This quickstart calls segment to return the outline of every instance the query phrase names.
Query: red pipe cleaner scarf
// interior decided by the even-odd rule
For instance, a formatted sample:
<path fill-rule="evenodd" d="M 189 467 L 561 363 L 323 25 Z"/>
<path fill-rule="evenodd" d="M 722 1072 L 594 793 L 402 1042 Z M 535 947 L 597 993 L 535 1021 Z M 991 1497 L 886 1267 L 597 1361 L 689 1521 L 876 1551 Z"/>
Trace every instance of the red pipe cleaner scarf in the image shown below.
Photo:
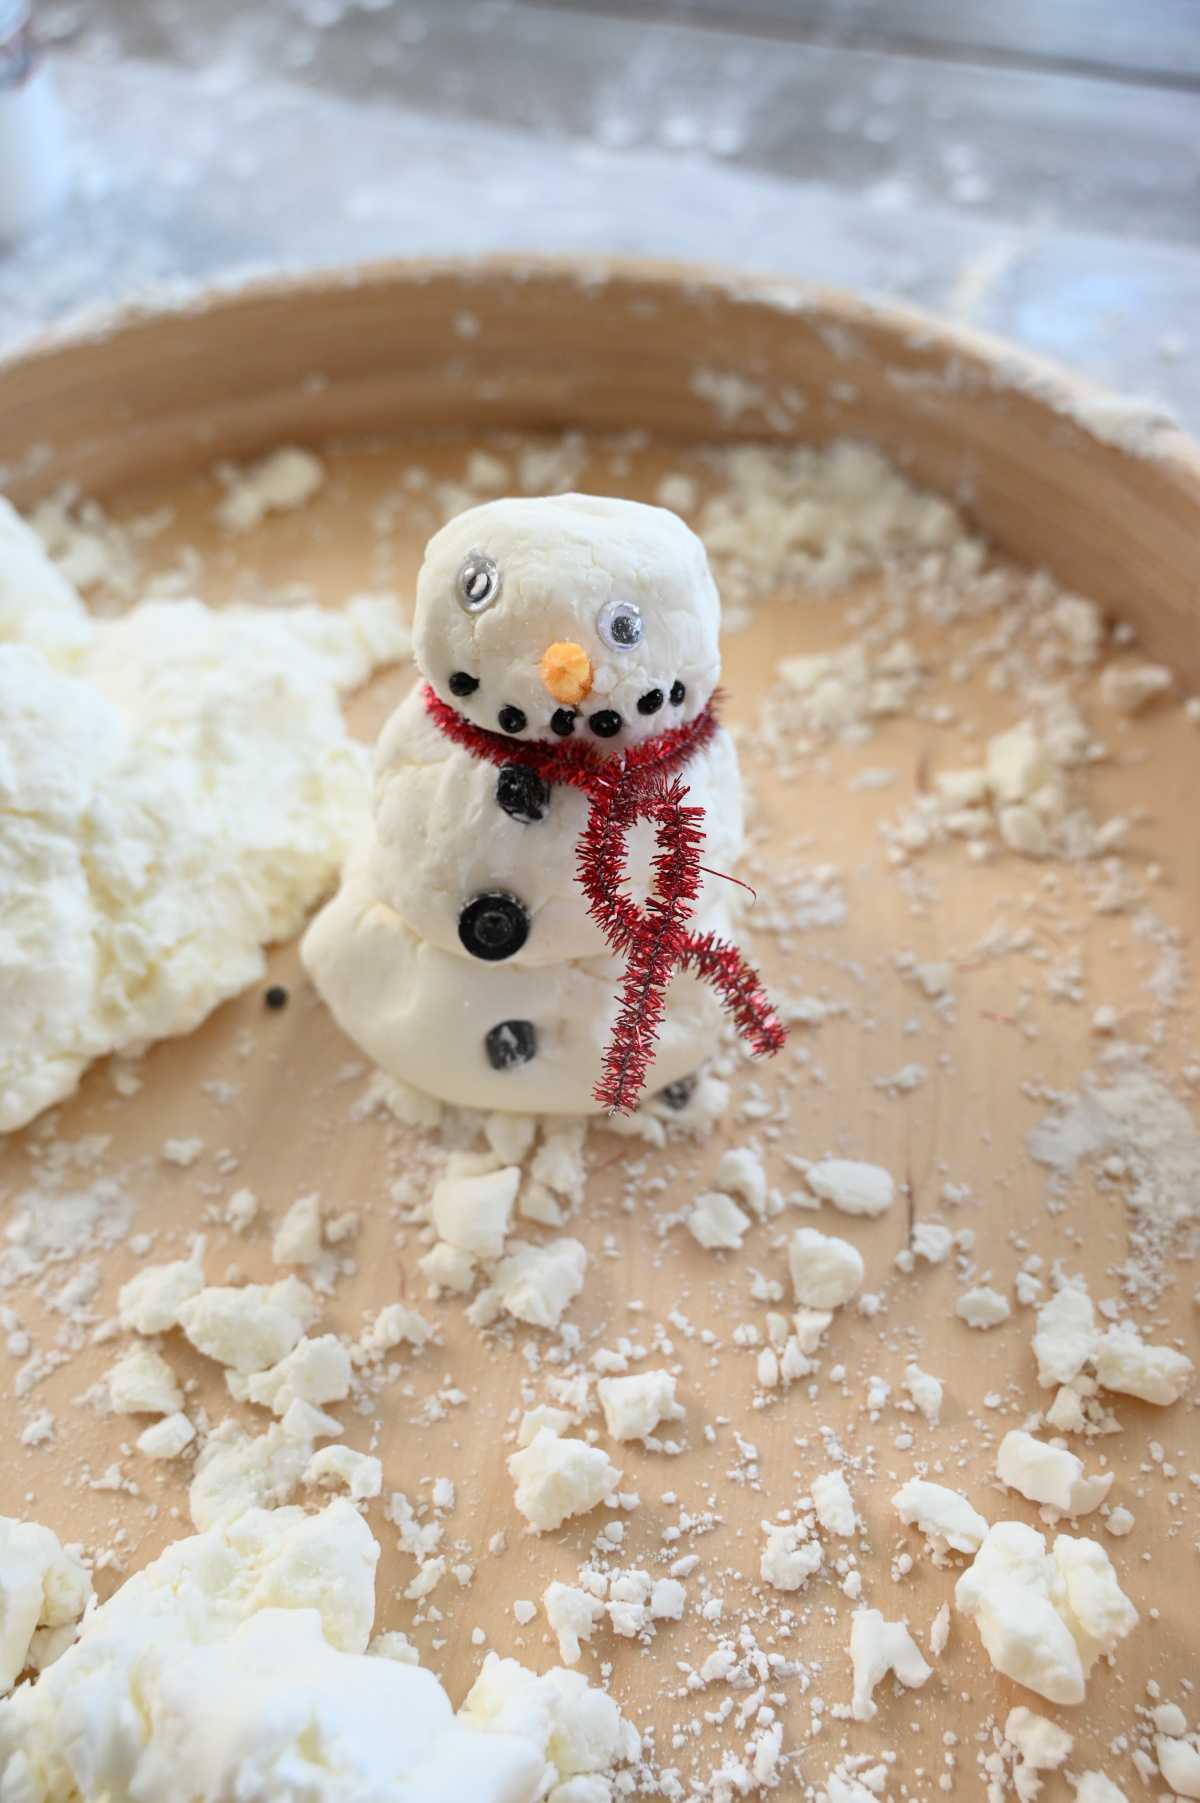
<path fill-rule="evenodd" d="M 687 930 L 700 887 L 703 808 L 684 802 L 689 791 L 678 772 L 718 729 L 712 702 L 696 718 L 610 758 L 599 758 L 588 746 L 574 741 L 561 746 L 514 739 L 474 726 L 425 685 L 424 700 L 431 719 L 450 740 L 496 766 L 519 764 L 545 781 L 583 790 L 590 798 L 589 818 L 577 844 L 577 879 L 613 953 L 627 961 L 618 1010 L 594 1096 L 610 1113 L 632 1113 L 643 1086 L 664 1012 L 666 987 L 675 969 L 690 970 L 717 990 L 742 1035 L 756 1053 L 770 1055 L 780 1050 L 786 1036 L 757 975 L 736 947 L 712 934 Z M 628 834 L 638 818 L 653 821 L 656 839 L 653 892 L 643 908 L 623 892 Z"/>

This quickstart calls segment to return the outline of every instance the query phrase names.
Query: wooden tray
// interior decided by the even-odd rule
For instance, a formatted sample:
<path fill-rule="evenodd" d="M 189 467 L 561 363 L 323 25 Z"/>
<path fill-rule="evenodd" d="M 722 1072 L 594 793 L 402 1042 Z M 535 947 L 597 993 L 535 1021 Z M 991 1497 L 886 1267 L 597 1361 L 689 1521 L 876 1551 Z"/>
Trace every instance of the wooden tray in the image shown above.
<path fill-rule="evenodd" d="M 849 1701 L 849 1602 L 828 1582 L 799 1599 L 790 1639 L 756 1591 L 761 1523 L 804 1492 L 834 1433 L 857 1461 L 865 1600 L 924 1632 L 954 1579 L 924 1558 L 902 1583 L 888 1575 L 893 1552 L 919 1543 L 898 1529 L 887 1498 L 922 1458 L 993 1517 L 1038 1515 L 990 1482 L 993 1443 L 1038 1404 L 1026 1310 L 992 1334 L 971 1334 L 951 1312 L 964 1281 L 951 1265 L 904 1278 L 892 1266 L 913 1217 L 937 1213 L 945 1182 L 970 1191 L 950 1222 L 976 1230 L 975 1271 L 1005 1287 L 1032 1252 L 1087 1272 L 1096 1296 L 1113 1294 L 1127 1229 L 1121 1197 L 1081 1176 L 1055 1214 L 1025 1136 L 1049 1108 L 1028 1089 L 1069 1090 L 1096 1059 L 1091 1010 L 1113 1003 L 1135 1039 L 1152 1016 L 1128 931 L 1083 906 L 1076 874 L 1004 858 L 977 870 L 947 851 L 921 864 L 924 895 L 886 879 L 877 823 L 927 764 L 938 728 L 905 716 L 870 747 L 838 748 L 802 788 L 781 786 L 748 741 L 761 868 L 836 863 L 851 901 L 846 925 L 759 946 L 769 976 L 851 1004 L 756 1078 L 770 1105 L 766 1121 L 735 1117 L 705 1146 L 656 1153 L 596 1131 L 587 1209 L 573 1225 L 593 1253 L 587 1288 L 572 1316 L 598 1346 L 663 1330 L 681 1367 L 689 1450 L 678 1459 L 613 1449 L 643 1504 L 627 1521 L 626 1564 L 654 1564 L 680 1508 L 713 1514 L 687 1620 L 646 1649 L 599 1633 L 581 1669 L 612 1660 L 614 1690 L 667 1764 L 704 1771 L 743 1738 L 727 1727 L 672 1755 L 671 1727 L 723 1702 L 723 1687 L 681 1698 L 680 1660 L 702 1661 L 719 1631 L 696 1616 L 702 1593 L 724 1598 L 726 1630 L 805 1663 L 812 1685 L 784 1681 L 786 1742 L 811 1785 L 849 1752 L 897 1751 L 892 1784 L 932 1795 L 950 1731 L 960 1734 L 957 1786 L 974 1787 L 980 1725 L 1033 1697 L 992 1676 L 973 1628 L 956 1618 L 949 1649 L 920 1695 L 880 1698 L 874 1725 L 832 1722 L 810 1746 L 812 1696 Z M 660 477 L 705 444 L 870 438 L 913 478 L 953 498 L 998 548 L 1096 599 L 1136 627 L 1146 650 L 1200 683 L 1200 457 L 1182 436 L 1015 352 L 917 316 L 834 295 L 662 267 L 510 262 L 380 267 L 208 296 L 38 345 L 0 368 L 0 452 L 6 490 L 22 505 L 73 481 L 123 520 L 169 500 L 174 522 L 142 552 L 149 568 L 189 544 L 204 558 L 200 589 L 213 602 L 300 577 L 329 602 L 385 580 L 408 593 L 429 521 L 398 501 L 397 473 L 416 462 L 445 479 L 460 473 L 466 448 L 499 431 L 641 435 L 583 447 L 579 484 L 652 498 Z M 271 961 L 294 1003 L 272 1015 L 253 992 L 144 1061 L 141 1093 L 122 1100 L 101 1067 L 55 1118 L 61 1140 L 107 1135 L 96 1169 L 116 1172 L 161 1260 L 207 1230 L 209 1279 L 271 1276 L 269 1227 L 240 1240 L 212 1221 L 216 1205 L 241 1183 L 258 1193 L 268 1222 L 305 1189 L 362 1214 L 354 1279 L 340 1285 L 325 1324 L 356 1331 L 366 1311 L 402 1295 L 439 1321 L 445 1341 L 383 1395 L 374 1427 L 343 1409 L 351 1442 L 382 1454 L 387 1493 L 451 1475 L 460 1498 L 447 1530 L 480 1569 L 472 1586 L 434 1594 L 443 1617 L 414 1629 L 425 1659 L 461 1697 L 482 1657 L 469 1631 L 537 1666 L 556 1662 L 540 1616 L 522 1630 L 510 1605 L 574 1574 L 605 1516 L 600 1512 L 538 1541 L 522 1535 L 505 1466 L 512 1415 L 541 1384 L 515 1346 L 498 1354 L 464 1323 L 460 1303 L 425 1304 L 415 1232 L 398 1227 L 392 1185 L 427 1168 L 419 1133 L 351 1115 L 362 1083 L 338 1080 L 353 1055 L 282 948 Z M 910 1186 L 909 1202 L 875 1223 L 790 1215 L 857 1241 L 886 1310 L 838 1321 L 815 1402 L 802 1386 L 755 1412 L 754 1356 L 732 1346 L 733 1329 L 765 1314 L 750 1292 L 752 1269 L 787 1279 L 778 1231 L 758 1226 L 740 1255 L 717 1259 L 665 1224 L 709 1179 L 724 1143 L 763 1145 L 772 1182 L 795 1188 L 784 1157 L 838 1150 L 885 1164 Z M 1154 1677 L 1170 1697 L 1195 1667 L 1196 1415 L 1119 1401 L 1123 1435 L 1081 1446 L 1090 1468 L 1106 1455 L 1138 1524 L 1130 1539 L 1105 1541 L 1145 1620 L 1079 1711 L 1054 1711 L 1078 1736 L 1072 1767 L 1101 1766 L 1128 1789 L 1133 1769 L 1107 1749 Z M 29 1514 L 105 1553 L 104 1590 L 186 1527 L 182 1479 L 131 1452 L 132 1426 L 74 1405 L 115 1358 L 116 1344 L 80 1347 L 26 1399 L 0 1399 L 7 1444 L 0 1512 Z M 1134 856 L 1185 958 L 1198 947 L 1200 840 L 1194 826 L 1200 738 L 1175 707 L 1139 722 L 1135 750 L 1095 774 L 1098 813 L 1139 809 Z M 229 542 L 212 526 L 213 464 L 288 441 L 321 445 L 331 479 L 311 507 Z M 844 641 L 840 609 L 777 603 L 727 645 L 732 720 L 750 730 L 779 657 Z M 1041 982 L 1017 1026 L 1012 962 L 974 957 L 979 936 L 1004 908 L 1062 955 L 1079 950 L 1084 1006 L 1054 1001 Z M 913 1352 L 948 1384 L 942 1428 L 897 1451 L 898 1414 L 868 1419 L 863 1389 L 874 1373 L 897 1385 Z M 383 1542 L 378 1624 L 411 1628 L 415 1605 L 397 1598 L 413 1571 L 375 1504 L 368 1517 Z M 900 951 L 954 965 L 955 1014 L 933 1011 L 894 969 Z M 1198 1055 L 1188 993 L 1162 1024 L 1154 1059 L 1175 1084 Z M 43 1123 L 0 1149 L 0 1209 L 9 1210 L 44 1143 Z M 71 1337 L 51 1307 L 55 1272 L 39 1294 L 6 1294 L 40 1348 Z M 1194 1336 L 1188 1267 L 1149 1319 L 1153 1337 Z M 396 671 L 355 702 L 355 726 L 371 734 L 410 679 Z M 170 1359 L 217 1415 L 232 1411 L 209 1366 L 172 1344 Z M 137 1262 L 123 1243 L 101 1256 L 98 1321 Z M 51 1446 L 13 1449 L 12 1437 L 36 1403 L 58 1417 Z M 890 797 L 845 787 L 848 773 L 884 762 L 901 776 Z M 888 1096 L 875 1081 L 918 1058 L 931 1075 L 908 1097 Z M 631 1165 L 647 1159 L 666 1191 L 623 1209 Z M 198 1136 L 205 1152 L 188 1170 L 161 1161 L 164 1140 Z M 996 699 L 969 687 L 960 698 L 990 728 Z M 387 501 L 392 522 L 382 564 L 372 524 Z M 1164 1481 L 1146 1444 L 1155 1439 L 1181 1477 Z M 698 1332 L 665 1322 L 680 1309 Z M 507 1551 L 484 1553 L 502 1527 Z"/>

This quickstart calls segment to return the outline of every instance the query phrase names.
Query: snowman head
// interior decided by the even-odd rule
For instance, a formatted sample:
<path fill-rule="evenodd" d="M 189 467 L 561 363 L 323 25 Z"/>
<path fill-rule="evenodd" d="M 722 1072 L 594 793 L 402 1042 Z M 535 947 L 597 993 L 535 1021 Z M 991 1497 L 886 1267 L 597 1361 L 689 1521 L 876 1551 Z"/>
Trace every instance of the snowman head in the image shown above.
<path fill-rule="evenodd" d="M 418 580 L 413 645 L 418 666 L 437 694 L 476 726 L 522 739 L 552 742 L 578 737 L 598 751 L 616 753 L 701 713 L 719 677 L 719 599 L 702 543 L 676 515 L 664 509 L 625 500 L 570 494 L 550 498 L 495 500 L 457 516 L 429 541 Z"/>

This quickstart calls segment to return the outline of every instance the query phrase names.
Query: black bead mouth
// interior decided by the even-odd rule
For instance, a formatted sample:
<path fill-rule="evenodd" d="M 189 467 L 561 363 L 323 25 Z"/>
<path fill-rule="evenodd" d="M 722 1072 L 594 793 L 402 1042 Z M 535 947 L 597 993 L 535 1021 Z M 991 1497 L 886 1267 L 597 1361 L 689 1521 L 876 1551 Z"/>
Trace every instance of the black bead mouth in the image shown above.
<path fill-rule="evenodd" d="M 589 716 L 588 723 L 590 730 L 598 737 L 607 739 L 614 737 L 621 731 L 623 724 L 622 716 L 613 709 L 603 709 Z"/>
<path fill-rule="evenodd" d="M 681 680 L 676 679 L 671 686 L 669 698 L 672 704 L 678 706 L 682 704 L 686 696 L 686 688 Z"/>
<path fill-rule="evenodd" d="M 448 679 L 448 686 L 452 694 L 457 697 L 464 698 L 474 694 L 480 686 L 480 679 L 464 671 L 454 671 Z"/>
<path fill-rule="evenodd" d="M 577 716 L 575 710 L 569 708 L 559 707 L 553 714 L 550 721 L 550 728 L 558 737 L 569 737 L 574 733 Z"/>
<path fill-rule="evenodd" d="M 500 729 L 507 734 L 512 735 L 518 734 L 525 730 L 527 723 L 527 717 L 523 710 L 511 704 L 505 704 L 499 711 L 497 718 Z"/>
<path fill-rule="evenodd" d="M 660 710 L 664 703 L 664 694 L 662 689 L 655 687 L 643 694 L 637 701 L 637 708 L 639 713 L 645 716 L 653 715 Z"/>

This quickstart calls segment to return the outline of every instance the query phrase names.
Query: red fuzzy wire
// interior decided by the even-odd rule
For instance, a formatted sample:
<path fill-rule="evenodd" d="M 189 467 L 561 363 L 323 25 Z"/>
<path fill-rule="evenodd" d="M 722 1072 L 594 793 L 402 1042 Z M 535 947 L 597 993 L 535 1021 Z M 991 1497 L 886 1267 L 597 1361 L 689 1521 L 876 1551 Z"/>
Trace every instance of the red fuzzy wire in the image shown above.
<path fill-rule="evenodd" d="M 756 1053 L 771 1055 L 783 1045 L 785 1034 L 756 972 L 735 946 L 710 933 L 698 935 L 686 930 L 700 888 L 703 808 L 686 802 L 687 786 L 677 772 L 717 731 L 716 712 L 712 702 L 696 719 L 607 759 L 579 742 L 559 747 L 536 741 L 518 741 L 474 726 L 427 687 L 423 695 L 429 716 L 454 743 L 498 766 L 516 764 L 532 770 L 545 781 L 565 784 L 588 793 L 589 815 L 577 845 L 577 879 L 613 954 L 627 962 L 616 1014 L 594 1096 L 609 1112 L 631 1113 L 644 1085 L 665 1011 L 667 987 L 676 969 L 687 969 L 716 989 L 741 1034 Z M 654 823 L 656 843 L 651 894 L 643 907 L 625 892 L 628 834 L 640 818 Z"/>

